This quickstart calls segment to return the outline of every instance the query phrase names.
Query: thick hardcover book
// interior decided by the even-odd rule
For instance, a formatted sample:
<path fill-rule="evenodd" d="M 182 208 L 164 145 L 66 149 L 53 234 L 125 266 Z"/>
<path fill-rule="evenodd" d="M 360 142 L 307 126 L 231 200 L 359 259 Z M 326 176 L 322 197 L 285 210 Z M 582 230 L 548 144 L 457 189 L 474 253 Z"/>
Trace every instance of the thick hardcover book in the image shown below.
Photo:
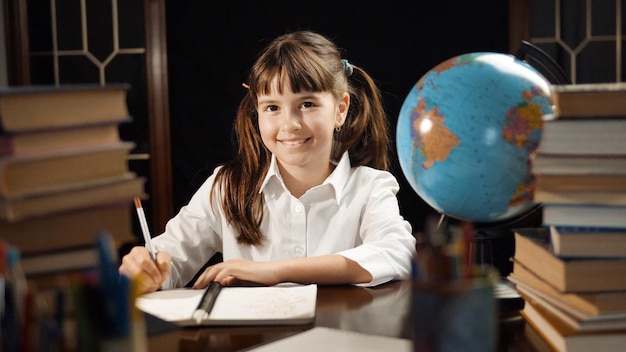
<path fill-rule="evenodd" d="M 532 170 L 535 175 L 539 174 L 570 175 L 626 175 L 626 155 L 613 156 L 607 155 L 595 155 L 591 156 L 579 155 L 549 154 L 537 153 L 532 160 Z M 623 142 L 626 144 L 626 135 Z"/>
<path fill-rule="evenodd" d="M 597 316 L 626 315 L 626 291 L 613 291 L 581 293 L 568 293 L 560 291 L 518 262 L 514 261 L 513 270 L 507 278 L 517 287 L 524 287 L 531 288 L 537 292 L 537 294 L 550 299 L 560 304 L 561 309 L 569 311 L 573 315 L 583 318 Z"/>
<path fill-rule="evenodd" d="M 617 205 L 622 205 L 626 206 L 626 191 L 565 191 L 553 190 L 535 189 L 534 198 L 535 202 L 542 203 L 576 204 Z"/>
<path fill-rule="evenodd" d="M 545 281 L 549 283 L 558 290 L 564 292 L 593 292 L 626 290 L 626 259 L 566 259 L 555 256 L 551 249 L 548 231 L 544 228 L 527 228 L 514 230 L 515 243 L 514 259 Z"/>
<path fill-rule="evenodd" d="M 192 289 L 186 288 L 157 291 L 143 295 L 137 298 L 136 305 L 139 309 L 162 319 L 183 326 L 210 325 L 292 325 L 307 324 L 313 322 L 315 316 L 317 289 L 316 285 L 281 284 L 276 286 L 232 287 L 222 287 L 208 316 L 198 323 L 193 317 L 194 312 L 198 306 L 205 290 Z"/>
<path fill-rule="evenodd" d="M 622 119 L 576 119 L 564 120 L 560 119 L 545 121 L 544 124 L 541 140 L 537 149 L 537 153 L 550 154 L 573 155 L 626 155 L 626 116 Z"/>
<path fill-rule="evenodd" d="M 94 147 L 102 145 L 108 145 L 120 142 L 119 127 L 117 123 L 102 124 L 29 132 L 13 134 L 0 134 L 0 156 L 17 156 L 39 154 L 46 154 L 59 151 Z"/>
<path fill-rule="evenodd" d="M 558 320 L 559 324 L 565 327 L 574 333 L 602 332 L 609 331 L 622 331 L 626 334 L 626 314 L 616 314 L 608 316 L 592 316 L 584 317 L 572 315 L 570 311 L 561 309 L 561 307 L 555 304 L 556 302 L 538 294 L 531 288 L 520 286 L 518 290 L 528 305 L 529 303 L 540 309 L 550 313 L 554 320 Z"/>
<path fill-rule="evenodd" d="M 574 118 L 600 116 L 618 117 L 622 116 L 626 116 L 626 88 L 626 83 L 621 82 L 619 83 L 600 83 L 578 84 L 553 85 L 553 95 L 555 103 L 555 116 L 559 118 Z"/>
<path fill-rule="evenodd" d="M 99 263 L 98 250 L 93 244 L 89 246 L 74 248 L 68 248 L 60 251 L 30 255 L 26 255 L 21 258 L 21 263 L 22 269 L 27 278 L 37 280 L 36 277 L 43 276 L 52 276 L 55 274 L 77 273 L 83 270 L 93 270 L 98 267 Z"/>
<path fill-rule="evenodd" d="M 614 331 L 583 333 L 577 333 L 560 323 L 554 316 L 531 303 L 527 303 L 524 308 L 520 313 L 526 321 L 551 347 L 555 351 L 564 352 L 611 351 L 621 351 L 626 345 L 626 331 Z"/>
<path fill-rule="evenodd" d="M 134 144 L 130 142 L 120 142 L 111 144 L 87 148 L 80 148 L 44 154 L 38 154 L 15 157 L 0 157 L 0 178 L 2 182 L 0 186 L 0 197 L 8 198 L 23 197 L 56 191 L 87 183 L 122 175 L 129 172 L 127 157 Z"/>
<path fill-rule="evenodd" d="M 593 227 L 616 228 L 626 228 L 626 206 L 618 205 L 573 204 L 545 203 L 543 206 L 543 223 L 548 226 L 568 226 Z"/>
<path fill-rule="evenodd" d="M 535 176 L 537 189 L 545 191 L 575 191 L 579 192 L 584 191 L 621 191 L 626 191 L 626 174 L 536 174 Z"/>
<path fill-rule="evenodd" d="M 110 178 L 98 183 L 30 197 L 7 199 L 0 199 L 0 219 L 9 222 L 25 221 L 27 219 L 97 206 L 111 204 L 126 201 L 130 203 L 135 196 L 143 196 L 145 179 L 136 177 L 132 172 L 118 177 Z"/>
<path fill-rule="evenodd" d="M 7 133 L 15 133 L 83 125 L 96 124 L 107 122 L 122 122 L 128 120 L 129 116 L 126 98 L 128 86 L 123 84 L 105 86 L 93 85 L 34 86 L 25 86 L 0 89 L 0 131 Z"/>
<path fill-rule="evenodd" d="M 553 252 L 557 255 L 563 257 L 576 257 L 580 258 L 585 257 L 593 258 L 614 257 L 619 257 L 626 258 L 626 228 L 580 227 L 576 226 L 572 227 L 550 226 L 550 233 Z"/>
<path fill-rule="evenodd" d="M 70 247 L 78 247 L 87 246 L 94 243 L 99 233 L 104 230 L 110 233 L 117 245 L 138 241 L 132 231 L 132 213 L 129 201 L 109 205 L 93 207 L 35 218 L 13 223 L 0 222 L 0 238 L 17 247 L 23 255 L 28 255 L 60 250 Z"/>

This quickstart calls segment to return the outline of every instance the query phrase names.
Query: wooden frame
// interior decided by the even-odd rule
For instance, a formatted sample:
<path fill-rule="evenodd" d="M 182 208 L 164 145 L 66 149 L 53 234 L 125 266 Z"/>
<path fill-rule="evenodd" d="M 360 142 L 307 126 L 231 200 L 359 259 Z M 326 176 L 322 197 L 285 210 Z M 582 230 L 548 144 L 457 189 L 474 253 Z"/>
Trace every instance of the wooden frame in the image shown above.
<path fill-rule="evenodd" d="M 514 53 L 519 49 L 521 42 L 525 40 L 528 41 L 530 37 L 530 0 L 509 0 L 509 52 Z"/>
<path fill-rule="evenodd" d="M 165 0 L 145 0 L 146 61 L 147 83 L 147 96 L 149 124 L 150 158 L 150 170 L 151 184 L 153 228 L 158 233 L 165 228 L 166 221 L 173 215 L 171 156 L 170 128 L 169 119 L 169 94 L 168 90 L 165 6 Z"/>
<path fill-rule="evenodd" d="M 30 73 L 28 55 L 29 42 L 28 37 L 26 0 L 8 0 L 4 2 L 4 16 L 7 56 L 8 79 L 9 85 L 26 85 L 30 83 Z"/>

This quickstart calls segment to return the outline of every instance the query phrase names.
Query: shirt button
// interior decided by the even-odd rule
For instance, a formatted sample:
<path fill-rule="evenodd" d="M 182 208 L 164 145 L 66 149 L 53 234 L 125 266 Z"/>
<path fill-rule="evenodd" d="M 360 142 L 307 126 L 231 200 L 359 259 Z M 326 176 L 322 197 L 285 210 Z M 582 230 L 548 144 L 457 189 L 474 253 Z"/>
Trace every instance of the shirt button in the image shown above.
<path fill-rule="evenodd" d="M 304 251 L 303 247 L 299 246 L 296 246 L 294 249 L 294 254 L 298 256 L 299 256 L 303 255 Z"/>
<path fill-rule="evenodd" d="M 301 213 L 303 210 L 303 206 L 301 205 L 297 205 L 294 207 L 294 211 L 297 213 Z"/>

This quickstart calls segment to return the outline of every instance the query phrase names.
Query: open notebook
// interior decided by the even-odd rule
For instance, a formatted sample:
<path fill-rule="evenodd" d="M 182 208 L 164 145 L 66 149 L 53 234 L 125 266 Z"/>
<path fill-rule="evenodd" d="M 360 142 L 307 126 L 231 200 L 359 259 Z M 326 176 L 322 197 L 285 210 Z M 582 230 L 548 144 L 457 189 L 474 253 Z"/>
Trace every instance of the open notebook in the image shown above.
<path fill-rule="evenodd" d="M 192 317 L 202 297 L 204 290 L 191 289 L 187 288 L 157 291 L 143 295 L 137 298 L 136 305 L 139 309 L 162 319 L 182 326 L 201 325 L 293 325 L 310 323 L 314 320 L 317 294 L 317 285 L 280 284 L 275 286 L 253 287 L 223 287 L 220 292 L 210 313 L 207 318 L 198 323 Z"/>

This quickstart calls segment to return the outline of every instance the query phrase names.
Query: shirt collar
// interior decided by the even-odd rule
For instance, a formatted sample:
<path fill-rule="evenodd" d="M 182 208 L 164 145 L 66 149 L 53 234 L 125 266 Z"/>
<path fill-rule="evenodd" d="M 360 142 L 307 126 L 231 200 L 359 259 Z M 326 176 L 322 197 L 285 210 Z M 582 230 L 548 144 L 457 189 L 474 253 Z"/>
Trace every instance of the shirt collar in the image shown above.
<path fill-rule="evenodd" d="M 282 185 L 282 179 L 277 164 L 275 156 L 272 153 L 271 158 L 271 162 L 263 182 L 260 188 L 259 194 L 260 193 L 261 193 L 272 178 L 275 178 L 279 180 Z"/>
<path fill-rule="evenodd" d="M 333 187 L 337 203 L 339 203 L 345 186 L 347 183 L 350 173 L 351 166 L 348 153 L 346 150 L 333 171 L 321 185 L 329 185 Z M 272 153 L 270 165 L 263 182 L 260 188 L 260 192 L 262 192 L 271 179 L 275 178 L 284 187 L 284 183 L 280 174 L 275 156 Z"/>

